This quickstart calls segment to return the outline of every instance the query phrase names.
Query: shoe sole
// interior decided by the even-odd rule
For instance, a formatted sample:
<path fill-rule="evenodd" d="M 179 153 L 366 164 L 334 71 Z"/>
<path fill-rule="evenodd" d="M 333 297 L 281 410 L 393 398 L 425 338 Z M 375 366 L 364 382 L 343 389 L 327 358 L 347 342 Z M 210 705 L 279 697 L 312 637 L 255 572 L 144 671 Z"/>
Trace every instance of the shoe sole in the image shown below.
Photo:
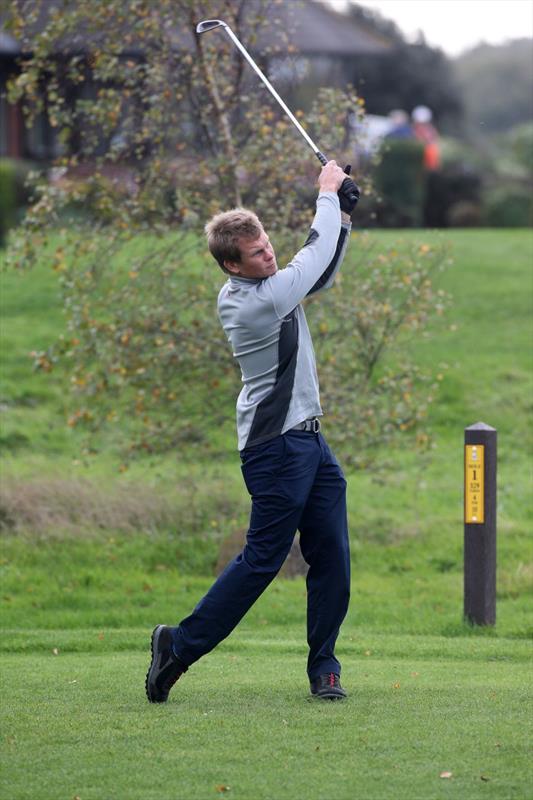
<path fill-rule="evenodd" d="M 154 645 L 158 646 L 157 645 L 161 631 L 165 626 L 159 625 L 152 631 L 151 644 L 151 662 L 148 671 L 146 675 L 145 683 L 145 687 L 146 695 L 149 701 L 153 703 L 161 702 L 165 702 L 165 700 L 161 700 L 153 699 L 150 693 L 149 686 L 150 674 L 154 666 Z"/>
<path fill-rule="evenodd" d="M 333 693 L 312 693 L 312 697 L 313 697 L 319 700 L 321 699 L 334 700 L 343 700 L 347 698 L 347 694 Z"/>

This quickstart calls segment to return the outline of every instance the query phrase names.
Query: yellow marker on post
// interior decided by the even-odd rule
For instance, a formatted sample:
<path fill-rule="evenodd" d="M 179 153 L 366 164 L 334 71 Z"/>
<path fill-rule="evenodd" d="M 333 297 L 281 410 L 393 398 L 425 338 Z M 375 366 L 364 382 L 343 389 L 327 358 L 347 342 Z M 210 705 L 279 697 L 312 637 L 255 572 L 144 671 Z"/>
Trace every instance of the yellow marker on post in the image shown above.
<path fill-rule="evenodd" d="M 465 480 L 465 523 L 470 524 L 484 524 L 484 445 L 465 445 L 465 468 L 464 472 Z"/>

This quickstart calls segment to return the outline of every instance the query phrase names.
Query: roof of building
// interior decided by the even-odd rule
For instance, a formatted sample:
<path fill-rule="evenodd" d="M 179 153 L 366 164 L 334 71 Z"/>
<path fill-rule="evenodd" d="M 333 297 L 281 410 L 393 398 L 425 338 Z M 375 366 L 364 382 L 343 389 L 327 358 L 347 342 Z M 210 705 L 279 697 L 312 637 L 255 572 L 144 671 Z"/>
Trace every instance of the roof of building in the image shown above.
<path fill-rule="evenodd" d="M 365 54 L 381 54 L 391 49 L 391 41 L 371 28 L 314 0 L 307 0 L 302 4 L 285 0 L 283 10 L 287 17 L 287 30 L 289 34 L 289 40 L 301 54 L 317 54 L 339 56 L 351 56 Z"/>

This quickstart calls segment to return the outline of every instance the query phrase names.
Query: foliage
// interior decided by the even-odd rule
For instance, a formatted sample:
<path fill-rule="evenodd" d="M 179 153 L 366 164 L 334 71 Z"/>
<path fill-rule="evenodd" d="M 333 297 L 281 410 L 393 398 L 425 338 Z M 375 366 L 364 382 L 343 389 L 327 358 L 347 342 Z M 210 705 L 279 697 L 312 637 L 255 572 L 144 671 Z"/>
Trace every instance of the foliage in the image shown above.
<path fill-rule="evenodd" d="M 64 150 L 50 174 L 36 175 L 36 200 L 14 238 L 10 262 L 23 269 L 43 258 L 43 245 L 51 228 L 60 228 L 60 241 L 47 257 L 61 284 L 68 329 L 58 343 L 35 352 L 35 368 L 50 373 L 59 359 L 68 367 L 75 404 L 68 423 L 94 432 L 112 427 L 128 442 L 130 453 L 175 448 L 179 443 L 203 441 L 207 426 L 233 415 L 227 388 L 236 382 L 235 371 L 215 313 L 216 280 L 222 276 L 200 248 L 197 232 L 212 213 L 243 202 L 258 210 L 266 227 L 274 232 L 282 260 L 288 261 L 296 248 L 296 233 L 309 223 L 318 163 L 274 103 L 219 31 L 202 38 L 194 34 L 195 22 L 206 17 L 224 17 L 247 46 L 265 23 L 271 5 L 265 1 L 244 16 L 244 3 L 163 0 L 159 3 L 134 2 L 126 15 L 121 0 L 77 2 L 67 15 L 48 7 L 45 27 L 36 35 L 34 25 L 39 4 L 15 1 L 12 27 L 29 54 L 10 90 L 12 99 L 24 99 L 28 118 L 44 110 Z M 339 398 L 342 414 L 366 421 L 367 433 L 358 422 L 357 447 L 388 439 L 394 431 L 411 429 L 415 420 L 407 396 L 417 397 L 423 409 L 433 391 L 418 394 L 424 383 L 412 364 L 393 374 L 383 374 L 381 385 L 373 387 L 374 368 L 391 342 L 402 330 L 410 315 L 420 323 L 429 310 L 431 297 L 418 278 L 429 279 L 418 256 L 399 263 L 390 287 L 386 289 L 370 256 L 365 286 L 355 285 L 368 306 L 356 334 L 342 343 L 350 357 L 361 357 L 365 392 Z M 347 113 L 363 114 L 361 102 L 352 91 L 321 89 L 305 122 L 326 152 L 343 159 Z M 369 369 L 363 327 L 376 324 L 374 335 L 379 342 Z M 54 57 L 59 40 L 71 42 L 71 54 L 62 61 Z M 212 387 L 206 402 L 196 403 L 196 387 Z M 340 304 L 341 324 L 347 332 L 351 310 Z M 417 288 L 408 299 L 398 291 L 399 281 Z M 383 416 L 393 410 L 400 422 L 385 425 Z M 400 387 L 406 406 L 399 410 L 396 398 Z M 363 199 L 371 189 L 363 180 Z"/>
<path fill-rule="evenodd" d="M 2 238 L 10 228 L 18 223 L 23 216 L 25 207 L 31 202 L 31 191 L 28 185 L 28 179 L 33 166 L 31 162 L 19 159 L 1 158 L 0 163 L 0 247 Z"/>
<path fill-rule="evenodd" d="M 454 61 L 454 73 L 464 96 L 466 119 L 472 133 L 490 134 L 507 130 L 515 125 L 533 120 L 533 102 L 531 92 L 531 38 L 521 38 L 499 45 L 482 44 L 464 53 Z"/>
<path fill-rule="evenodd" d="M 533 121 L 515 126 L 504 133 L 492 136 L 489 145 L 493 154 L 494 167 L 487 174 L 485 182 L 484 204 L 487 224 L 504 227 L 533 227 L 533 198 L 531 192 L 531 182 L 533 175 Z"/>
<path fill-rule="evenodd" d="M 260 104 L 256 99 L 258 78 L 246 68 L 229 40 L 218 31 L 204 38 L 194 33 L 197 20 L 215 15 L 227 20 L 246 47 L 253 42 L 262 26 L 273 23 L 268 15 L 280 0 L 262 0 L 254 13 L 243 14 L 244 3 L 180 0 L 157 3 L 135 2 L 126 15 L 121 0 L 101 4 L 100 0 L 74 4 L 68 15 L 49 8 L 45 28 L 36 35 L 33 27 L 40 3 L 18 1 L 14 3 L 12 29 L 30 55 L 23 63 L 21 73 L 10 85 L 10 99 L 24 101 L 28 122 L 44 109 L 64 152 L 55 165 L 50 185 L 46 173 L 38 184 L 40 201 L 29 214 L 23 234 L 54 221 L 68 203 L 88 204 L 92 227 L 118 222 L 122 235 L 184 223 L 198 226 L 215 211 L 269 195 L 268 208 L 284 207 L 279 226 L 287 224 L 300 193 L 293 191 L 286 203 L 287 192 L 314 159 L 309 150 L 303 158 L 301 139 L 281 115 L 274 101 L 260 85 Z M 54 58 L 58 40 L 71 42 L 72 53 L 61 60 Z M 348 94 L 344 104 L 357 108 L 357 99 Z M 80 176 L 87 185 L 80 191 Z"/>
<path fill-rule="evenodd" d="M 224 372 L 234 372 L 221 335 L 215 309 L 217 268 L 198 261 L 199 240 L 196 236 L 178 232 L 161 241 L 149 239 L 144 247 L 132 247 L 116 242 L 108 248 L 109 270 L 100 261 L 103 244 L 90 240 L 73 242 L 66 237 L 63 245 L 54 250 L 55 268 L 59 272 L 68 322 L 68 333 L 47 351 L 35 353 L 35 367 L 48 372 L 60 357 L 68 364 L 76 406 L 68 421 L 72 427 L 82 424 L 93 432 L 104 426 L 120 426 L 126 438 L 131 436 L 130 451 L 169 449 L 184 441 L 202 441 L 208 421 L 220 421 L 221 408 L 216 391 L 206 392 L 202 408 L 195 406 L 193 386 L 217 386 Z"/>
<path fill-rule="evenodd" d="M 94 432 L 103 429 L 119 429 L 131 456 L 136 450 L 153 451 L 173 449 L 183 443 L 203 442 L 210 427 L 220 425 L 234 416 L 232 399 L 238 391 L 238 377 L 215 312 L 215 297 L 220 280 L 217 268 L 200 255 L 197 237 L 176 234 L 153 247 L 150 240 L 144 246 L 108 254 L 115 267 L 111 270 L 96 267 L 91 250 L 101 251 L 91 240 L 69 243 L 68 235 L 54 252 L 55 268 L 60 277 L 68 319 L 68 333 L 49 349 L 34 353 L 35 369 L 49 373 L 60 359 L 68 368 L 74 399 L 69 424 Z M 446 296 L 433 290 L 431 274 L 444 259 L 442 250 L 424 245 L 377 254 L 365 236 L 356 238 L 358 269 L 346 267 L 337 287 L 308 305 L 322 379 L 323 403 L 339 423 L 338 450 L 351 465 L 368 464 L 371 448 L 417 426 L 419 443 L 429 442 L 423 420 L 435 392 L 435 383 L 404 356 L 399 366 L 383 368 L 386 352 L 394 347 L 403 331 L 423 330 L 432 313 L 442 313 Z M 212 439 L 207 446 L 217 449 Z"/>
<path fill-rule="evenodd" d="M 407 43 L 402 33 L 394 23 L 381 16 L 379 12 L 357 4 L 350 4 L 347 13 L 363 26 L 388 39 L 393 44 L 388 53 L 379 57 L 360 55 L 349 66 L 349 78 L 365 100 L 367 111 L 373 114 L 387 115 L 391 110 L 398 108 L 411 112 L 414 107 L 422 104 L 430 107 L 440 127 L 458 128 L 463 112 L 462 96 L 453 69 L 452 63 L 440 49 L 430 47 L 423 38 L 412 44 Z"/>
<path fill-rule="evenodd" d="M 425 177 L 423 163 L 423 144 L 414 139 L 386 139 L 382 147 L 381 159 L 375 170 L 376 187 L 381 194 L 381 201 L 376 210 L 378 224 L 387 227 L 420 227 L 422 223 L 425 187 Z"/>
<path fill-rule="evenodd" d="M 524 186 L 509 184 L 505 186 L 500 186 L 487 193 L 486 200 L 486 211 L 488 224 L 497 227 L 533 227 L 533 198 L 530 189 Z"/>
<path fill-rule="evenodd" d="M 417 430 L 416 443 L 424 449 L 429 443 L 426 421 L 428 408 L 435 396 L 442 374 L 435 376 L 428 370 L 424 371 L 409 357 L 408 335 L 422 336 L 430 318 L 443 313 L 450 298 L 445 292 L 434 288 L 433 279 L 436 272 L 445 266 L 446 254 L 442 248 L 419 244 L 377 252 L 367 235 L 358 235 L 353 245 L 357 252 L 357 269 L 346 268 L 337 280 L 337 285 L 318 301 L 310 303 L 310 319 L 315 329 L 314 340 L 319 359 L 323 404 L 333 423 L 329 437 L 345 463 L 353 467 L 369 466 L 378 445 L 388 444 L 406 431 Z"/>
<path fill-rule="evenodd" d="M 510 145 L 510 149 L 515 160 L 525 171 L 527 177 L 531 178 L 533 171 L 533 121 L 516 126 L 509 132 Z"/>
<path fill-rule="evenodd" d="M 442 167 L 440 171 L 432 175 L 428 185 L 428 200 L 425 225 L 436 227 L 472 226 L 517 227 L 531 226 L 532 215 L 530 186 L 533 167 L 533 126 L 527 123 L 512 128 L 505 132 L 465 142 L 451 137 L 442 138 Z"/>
<path fill-rule="evenodd" d="M 3 159 L 0 162 L 0 247 L 3 243 L 8 229 L 14 224 L 16 211 L 15 167 L 13 163 Z"/>
<path fill-rule="evenodd" d="M 424 224 L 429 227 L 439 228 L 454 227 L 481 227 L 485 222 L 482 192 L 482 181 L 481 174 L 487 174 L 469 165 L 468 161 L 445 159 L 440 170 L 429 174 L 426 179 L 426 199 L 424 211 Z"/>
<path fill-rule="evenodd" d="M 495 134 L 486 140 L 486 149 L 492 154 L 492 164 L 485 174 L 484 208 L 487 224 L 504 227 L 533 227 L 533 198 L 531 192 L 531 181 L 533 177 L 533 122 L 516 125 L 503 133 Z"/>

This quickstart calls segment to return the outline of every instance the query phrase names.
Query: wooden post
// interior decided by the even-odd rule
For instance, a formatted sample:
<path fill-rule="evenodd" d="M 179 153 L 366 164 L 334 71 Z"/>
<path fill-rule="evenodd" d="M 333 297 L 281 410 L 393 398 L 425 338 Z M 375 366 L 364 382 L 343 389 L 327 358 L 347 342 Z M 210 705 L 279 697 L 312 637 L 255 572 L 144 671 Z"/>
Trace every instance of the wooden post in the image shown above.
<path fill-rule="evenodd" d="M 496 511 L 497 430 L 481 422 L 465 428 L 464 497 L 465 501 L 464 530 L 464 617 L 473 624 L 484 625 L 494 625 L 496 620 Z"/>

